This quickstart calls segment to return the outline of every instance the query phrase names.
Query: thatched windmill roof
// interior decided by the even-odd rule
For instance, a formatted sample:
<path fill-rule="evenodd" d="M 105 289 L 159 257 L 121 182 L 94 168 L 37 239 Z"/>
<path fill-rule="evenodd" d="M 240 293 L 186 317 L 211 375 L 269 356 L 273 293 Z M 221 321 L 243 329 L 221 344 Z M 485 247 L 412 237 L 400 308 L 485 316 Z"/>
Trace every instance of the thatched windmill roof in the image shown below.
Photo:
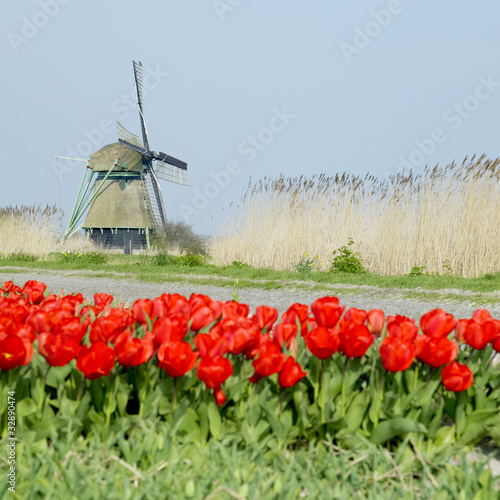
<path fill-rule="evenodd" d="M 114 168 L 114 172 L 117 172 L 126 170 L 136 172 L 142 172 L 143 167 L 141 154 L 131 152 L 131 150 L 118 142 L 116 142 L 105 146 L 90 156 L 90 165 L 93 171 L 108 171 L 114 164 L 117 158 L 121 159 L 120 163 L 126 162 L 128 169 L 118 166 Z"/>

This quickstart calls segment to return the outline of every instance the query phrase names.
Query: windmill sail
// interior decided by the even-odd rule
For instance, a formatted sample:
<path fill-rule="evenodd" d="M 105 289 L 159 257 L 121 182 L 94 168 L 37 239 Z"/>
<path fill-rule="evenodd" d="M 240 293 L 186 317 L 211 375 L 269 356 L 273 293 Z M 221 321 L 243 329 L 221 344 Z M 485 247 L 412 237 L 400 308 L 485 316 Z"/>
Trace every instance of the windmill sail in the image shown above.
<path fill-rule="evenodd" d="M 117 121 L 116 123 L 117 127 L 118 137 L 123 140 L 132 144 L 139 147 L 144 148 L 144 146 L 142 142 L 138 136 L 130 132 Z"/>
<path fill-rule="evenodd" d="M 190 182 L 187 170 L 183 169 L 161 161 L 157 161 L 156 166 L 156 171 L 158 178 L 170 182 L 182 185 L 190 186 Z"/>
<path fill-rule="evenodd" d="M 143 112 L 142 95 L 142 89 L 143 77 L 142 64 L 141 62 L 137 63 L 133 61 L 134 72 L 137 101 L 140 117 L 141 126 L 143 137 L 143 143 L 145 148 L 149 151 L 149 143 L 145 121 Z"/>

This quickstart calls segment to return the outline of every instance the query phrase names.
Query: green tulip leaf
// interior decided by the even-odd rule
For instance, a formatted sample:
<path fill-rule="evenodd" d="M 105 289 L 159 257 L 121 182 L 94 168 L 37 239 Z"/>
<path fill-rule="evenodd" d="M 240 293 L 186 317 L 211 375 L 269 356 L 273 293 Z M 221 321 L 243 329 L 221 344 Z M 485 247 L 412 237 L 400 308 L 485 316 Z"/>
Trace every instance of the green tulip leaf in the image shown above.
<path fill-rule="evenodd" d="M 397 418 L 379 423 L 374 429 L 370 438 L 370 441 L 375 444 L 382 444 L 397 436 L 411 432 L 420 433 L 427 433 L 426 427 L 422 424 L 413 420 L 405 418 Z"/>
<path fill-rule="evenodd" d="M 222 424 L 219 409 L 216 405 L 216 401 L 213 401 L 208 404 L 208 409 L 207 411 L 209 423 L 209 427 L 211 434 L 215 437 L 219 436 L 221 429 Z"/>

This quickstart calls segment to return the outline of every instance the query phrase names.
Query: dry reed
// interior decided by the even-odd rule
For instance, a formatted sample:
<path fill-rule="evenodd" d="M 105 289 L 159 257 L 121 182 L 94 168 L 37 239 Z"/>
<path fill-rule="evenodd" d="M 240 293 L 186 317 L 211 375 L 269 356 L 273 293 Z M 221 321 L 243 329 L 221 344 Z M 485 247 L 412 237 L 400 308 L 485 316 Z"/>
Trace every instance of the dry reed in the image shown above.
<path fill-rule="evenodd" d="M 323 175 L 310 177 L 288 178 L 283 175 L 274 180 L 266 178 L 248 186 L 247 192 L 239 204 L 222 223 L 220 232 L 210 246 L 215 265 L 227 265 L 235 261 L 241 261 L 256 267 L 267 267 L 277 269 L 293 269 L 305 254 L 320 256 L 321 270 L 327 270 L 332 260 L 332 251 L 348 243 L 351 237 L 355 243 L 353 249 L 360 251 L 366 270 L 383 275 L 400 275 L 409 273 L 412 268 L 425 266 L 425 272 L 472 277 L 500 270 L 500 160 L 488 160 L 484 156 L 467 159 L 460 165 L 453 163 L 445 167 L 426 168 L 422 174 L 399 174 L 382 181 L 369 174 L 363 178 L 345 173 L 331 177 Z"/>
<path fill-rule="evenodd" d="M 23 253 L 44 259 L 50 252 L 96 250 L 85 238 L 77 237 L 69 239 L 63 246 L 61 242 L 62 211 L 53 206 L 8 206 L 0 209 L 0 257 L 13 253 Z"/>

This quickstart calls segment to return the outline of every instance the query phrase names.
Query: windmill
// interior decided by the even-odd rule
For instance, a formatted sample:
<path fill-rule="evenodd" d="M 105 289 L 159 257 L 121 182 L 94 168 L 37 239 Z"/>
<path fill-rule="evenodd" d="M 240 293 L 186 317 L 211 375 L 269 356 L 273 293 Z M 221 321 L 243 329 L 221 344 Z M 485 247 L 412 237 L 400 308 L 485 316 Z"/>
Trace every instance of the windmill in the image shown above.
<path fill-rule="evenodd" d="M 85 171 L 64 238 L 66 239 L 82 227 L 92 241 L 103 248 L 121 248 L 127 253 L 150 246 L 149 236 L 159 231 L 167 223 L 159 179 L 183 185 L 190 186 L 186 163 L 164 153 L 151 150 L 144 117 L 142 92 L 143 74 L 142 63 L 133 62 L 136 93 L 142 133 L 142 140 L 127 130 L 117 121 L 118 142 L 107 145 L 91 155 Z M 88 214 L 82 226 L 76 226 L 88 208 Z"/>

